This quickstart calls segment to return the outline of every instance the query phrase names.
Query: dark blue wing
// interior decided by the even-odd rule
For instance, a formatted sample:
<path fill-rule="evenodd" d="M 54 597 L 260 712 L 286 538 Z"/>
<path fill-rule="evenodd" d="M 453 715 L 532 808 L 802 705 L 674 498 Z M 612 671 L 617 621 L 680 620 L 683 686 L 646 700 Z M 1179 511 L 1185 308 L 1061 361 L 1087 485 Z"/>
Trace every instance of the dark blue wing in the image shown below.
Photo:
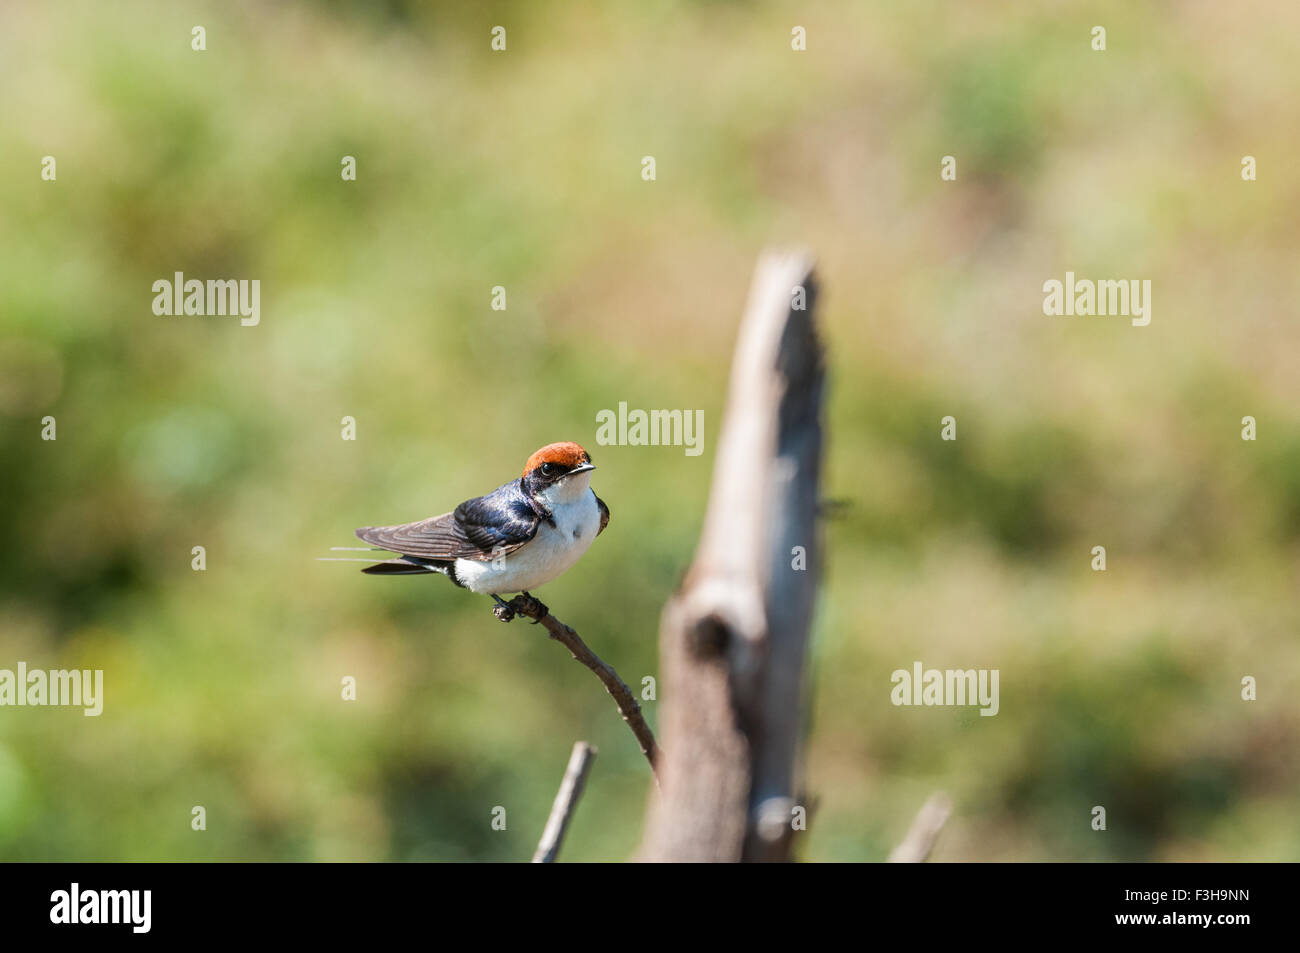
<path fill-rule="evenodd" d="M 468 540 L 481 550 L 491 555 L 512 550 L 535 537 L 540 518 L 518 485 L 518 480 L 499 488 L 490 494 L 463 502 L 452 514 L 460 530 Z"/>
<path fill-rule="evenodd" d="M 421 521 L 393 526 L 365 527 L 356 530 L 356 535 L 366 542 L 392 552 L 435 560 L 467 559 L 485 561 L 510 553 L 532 539 L 536 534 L 541 517 L 537 514 L 515 480 L 486 495 L 466 501 L 452 512 Z"/>

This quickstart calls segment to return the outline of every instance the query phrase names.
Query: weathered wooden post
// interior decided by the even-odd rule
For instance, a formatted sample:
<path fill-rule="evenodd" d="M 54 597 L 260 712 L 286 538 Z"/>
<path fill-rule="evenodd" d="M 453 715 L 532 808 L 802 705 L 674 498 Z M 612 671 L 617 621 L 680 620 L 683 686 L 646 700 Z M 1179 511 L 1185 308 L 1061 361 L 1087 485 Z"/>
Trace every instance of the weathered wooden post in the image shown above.
<path fill-rule="evenodd" d="M 814 321 L 815 288 L 810 257 L 801 253 L 767 253 L 759 261 L 738 338 L 705 523 L 692 565 L 662 614 L 661 790 L 652 798 L 640 859 L 654 861 L 767 861 L 788 859 L 796 806 L 795 768 L 804 709 L 805 655 L 821 557 L 817 519 L 822 446 L 823 359 Z"/>

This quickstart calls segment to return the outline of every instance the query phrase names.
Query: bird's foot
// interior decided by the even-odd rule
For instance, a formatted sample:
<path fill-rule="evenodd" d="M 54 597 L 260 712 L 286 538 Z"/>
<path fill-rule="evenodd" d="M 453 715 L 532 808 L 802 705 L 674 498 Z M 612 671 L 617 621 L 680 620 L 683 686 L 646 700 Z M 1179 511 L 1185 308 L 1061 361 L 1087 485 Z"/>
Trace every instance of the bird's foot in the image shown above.
<path fill-rule="evenodd" d="M 527 591 L 523 591 L 521 595 L 511 602 L 526 598 L 527 602 L 519 607 L 520 611 L 532 618 L 534 624 L 538 624 L 545 616 L 549 614 L 549 608 L 537 598 L 533 596 Z"/>
<path fill-rule="evenodd" d="M 508 602 L 503 601 L 498 595 L 492 594 L 496 604 L 493 608 L 494 615 L 503 622 L 510 622 L 518 615 L 522 615 L 532 619 L 533 624 L 537 624 L 549 614 L 549 608 L 538 599 L 525 590 Z"/>
<path fill-rule="evenodd" d="M 513 620 L 516 614 L 515 610 L 512 606 L 501 599 L 499 595 L 493 594 L 493 598 L 497 604 L 493 608 L 493 612 L 497 619 L 503 622 L 509 622 Z"/>

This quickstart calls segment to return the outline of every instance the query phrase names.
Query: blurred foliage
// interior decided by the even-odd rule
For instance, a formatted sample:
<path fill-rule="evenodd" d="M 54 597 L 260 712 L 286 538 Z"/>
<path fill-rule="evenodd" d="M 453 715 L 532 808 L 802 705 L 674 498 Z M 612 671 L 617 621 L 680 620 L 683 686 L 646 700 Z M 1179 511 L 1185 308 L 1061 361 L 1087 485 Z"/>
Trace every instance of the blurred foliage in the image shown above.
<path fill-rule="evenodd" d="M 703 511 L 736 325 L 756 252 L 768 242 L 805 242 L 820 256 L 831 385 L 826 495 L 850 504 L 827 529 L 827 566 L 815 633 L 806 786 L 818 803 L 800 854 L 808 860 L 882 860 L 932 789 L 948 790 L 956 804 L 938 860 L 1298 860 L 1300 488 L 1296 128 L 1289 120 L 1300 55 L 1300 7 L 1272 4 L 661 3 L 634 5 L 360 3 L 59 3 L 0 8 L 0 507 L 0 665 L 104 668 L 106 710 L 0 709 L 0 856 L 7 859 L 526 860 L 576 738 L 601 749 L 563 857 L 624 859 L 637 845 L 648 780 L 639 752 L 594 679 L 530 627 L 493 621 L 488 603 L 437 580 L 364 578 L 350 564 L 314 562 L 359 526 L 428 516 L 500 483 L 541 443 L 574 438 L 591 448 L 614 520 L 583 563 L 539 594 L 633 685 L 657 671 L 657 614 L 689 560 Z M 928 667 L 1001 669 L 1001 713 L 892 707 L 889 674 L 920 658 Z M 1041 283 L 1064 274 L 1153 279 L 1153 322 L 1042 316 Z M 173 275 L 261 279 L 263 322 L 153 316 L 151 282 Z M 707 450 L 594 446 L 596 412 L 624 401 L 639 408 L 704 408 Z M 1243 154 L 1259 157 L 1259 182 L 1240 181 Z M 494 24 L 508 26 L 508 52 L 488 50 Z M 793 24 L 808 28 L 808 52 L 789 51 Z M 1108 51 L 1090 51 L 1092 24 L 1107 25 Z M 940 417 L 958 418 L 958 441 L 939 441 Z M 1092 546 L 1108 547 L 1108 572 L 1089 570 Z M 357 156 L 358 181 L 340 181 L 341 156 Z M 1239 700 L 1245 674 L 1259 678 L 1259 701 Z M 945 154 L 958 157 L 958 182 L 939 181 Z M 41 156 L 57 157 L 57 182 L 40 181 Z M 1259 420 L 1258 442 L 1238 438 L 1245 414 Z M 208 830 L 190 831 L 191 806 L 207 807 Z M 492 286 L 508 288 L 508 311 L 489 309 Z M 357 701 L 340 701 L 342 676 L 358 678 Z M 1088 827 L 1096 804 L 1108 808 L 1107 833 Z M 207 28 L 207 52 L 189 49 L 194 24 Z M 39 439 L 44 415 L 57 417 L 58 441 Z M 194 545 L 207 547 L 207 572 L 189 569 Z M 340 440 L 342 416 L 357 418 L 358 440 Z M 657 157 L 657 182 L 639 178 L 646 154 Z M 490 829 L 495 806 L 507 807 L 507 831 Z"/>

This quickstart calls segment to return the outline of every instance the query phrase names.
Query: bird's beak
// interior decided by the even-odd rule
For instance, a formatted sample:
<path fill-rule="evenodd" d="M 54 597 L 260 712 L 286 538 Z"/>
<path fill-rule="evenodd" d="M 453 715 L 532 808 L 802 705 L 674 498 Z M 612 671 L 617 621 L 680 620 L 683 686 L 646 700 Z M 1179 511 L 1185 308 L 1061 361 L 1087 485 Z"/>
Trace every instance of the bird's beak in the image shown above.
<path fill-rule="evenodd" d="M 591 463 L 582 463 L 568 472 L 567 476 L 571 476 L 590 471 L 596 469 L 595 465 Z"/>

